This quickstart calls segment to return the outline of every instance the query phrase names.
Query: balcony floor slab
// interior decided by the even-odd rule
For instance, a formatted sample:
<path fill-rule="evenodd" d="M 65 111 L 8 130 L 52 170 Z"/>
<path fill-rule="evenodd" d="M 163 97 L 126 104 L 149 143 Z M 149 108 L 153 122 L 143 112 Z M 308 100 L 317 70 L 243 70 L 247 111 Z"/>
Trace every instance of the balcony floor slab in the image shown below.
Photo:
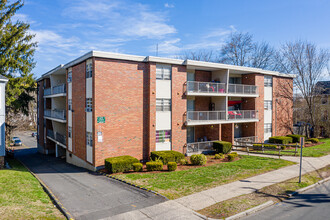
<path fill-rule="evenodd" d="M 204 125 L 221 124 L 238 123 L 244 123 L 255 122 L 259 122 L 259 119 L 245 119 L 243 120 L 209 120 L 191 121 L 187 121 L 186 124 L 187 126 Z"/>

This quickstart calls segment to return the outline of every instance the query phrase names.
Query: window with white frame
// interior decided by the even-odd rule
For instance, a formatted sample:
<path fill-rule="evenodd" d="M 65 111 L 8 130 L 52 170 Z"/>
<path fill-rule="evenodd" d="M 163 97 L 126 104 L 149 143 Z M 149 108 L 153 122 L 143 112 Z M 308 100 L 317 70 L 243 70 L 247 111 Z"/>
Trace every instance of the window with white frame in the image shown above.
<path fill-rule="evenodd" d="M 272 123 L 265 123 L 264 126 L 264 133 L 271 133 L 272 131 Z"/>
<path fill-rule="evenodd" d="M 92 112 L 92 98 L 86 98 L 86 112 Z"/>
<path fill-rule="evenodd" d="M 71 138 L 72 138 L 72 127 L 70 126 L 68 126 L 68 137 Z"/>
<path fill-rule="evenodd" d="M 264 103 L 264 109 L 267 110 L 272 110 L 272 101 L 270 100 L 265 100 Z"/>
<path fill-rule="evenodd" d="M 158 130 L 160 131 L 156 131 L 156 143 L 160 143 L 171 142 L 171 130 Z"/>
<path fill-rule="evenodd" d="M 92 63 L 87 63 L 86 66 L 86 78 L 91 78 L 92 76 Z"/>
<path fill-rule="evenodd" d="M 92 133 L 90 132 L 86 132 L 86 145 L 91 146 L 93 146 L 93 140 Z"/>
<path fill-rule="evenodd" d="M 160 64 L 156 65 L 156 79 L 163 80 L 171 80 L 171 66 L 169 65 L 158 65 Z"/>
<path fill-rule="evenodd" d="M 72 82 L 72 71 L 70 71 L 72 70 L 68 71 L 68 77 L 67 81 L 68 83 Z"/>
<path fill-rule="evenodd" d="M 264 78 L 264 86 L 267 87 L 272 87 L 272 76 L 265 75 Z"/>
<path fill-rule="evenodd" d="M 171 100 L 169 99 L 156 99 L 156 111 L 171 111 Z"/>
<path fill-rule="evenodd" d="M 72 110 L 72 99 L 68 99 L 68 110 Z"/>

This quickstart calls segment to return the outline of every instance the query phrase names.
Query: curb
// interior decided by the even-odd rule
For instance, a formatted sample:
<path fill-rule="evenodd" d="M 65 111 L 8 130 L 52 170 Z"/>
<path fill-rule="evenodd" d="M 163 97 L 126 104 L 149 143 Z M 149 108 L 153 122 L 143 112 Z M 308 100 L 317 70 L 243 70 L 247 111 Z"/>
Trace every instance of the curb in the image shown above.
<path fill-rule="evenodd" d="M 17 158 L 16 158 L 33 176 L 37 179 L 43 188 L 44 190 L 55 204 L 56 206 L 68 220 L 74 220 L 73 216 L 72 216 L 62 204 L 48 187 L 42 180 L 27 167 L 22 161 Z"/>
<path fill-rule="evenodd" d="M 159 193 L 149 189 L 145 188 L 141 186 L 137 185 L 131 183 L 116 177 L 109 174 L 107 174 L 103 172 L 97 171 L 98 174 L 102 175 L 111 179 L 113 179 L 129 185 L 139 189 L 141 189 L 145 191 L 150 192 L 158 196 L 162 197 L 167 200 L 170 200 L 167 197 Z"/>
<path fill-rule="evenodd" d="M 313 188 L 321 184 L 330 180 L 330 177 L 328 177 L 324 179 L 319 181 L 316 183 L 311 185 L 304 188 L 299 189 L 294 192 L 290 194 L 287 195 L 290 197 L 291 197 L 298 194 Z"/>
<path fill-rule="evenodd" d="M 260 205 L 247 210 L 237 214 L 229 217 L 227 218 L 224 219 L 226 220 L 233 220 L 238 219 L 251 214 L 261 210 L 270 206 L 274 204 L 275 203 L 271 200 L 268 201 Z"/>

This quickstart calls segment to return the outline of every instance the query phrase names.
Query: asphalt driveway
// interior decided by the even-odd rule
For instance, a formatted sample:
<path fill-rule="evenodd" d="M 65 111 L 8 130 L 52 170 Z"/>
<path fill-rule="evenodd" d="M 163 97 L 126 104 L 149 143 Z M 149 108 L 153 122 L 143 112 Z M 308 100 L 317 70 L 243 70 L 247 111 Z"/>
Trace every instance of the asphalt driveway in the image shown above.
<path fill-rule="evenodd" d="M 18 155 L 19 159 L 35 173 L 51 190 L 73 217 L 77 219 L 99 219 L 109 217 L 123 213 L 151 206 L 166 201 L 164 198 L 128 185 L 88 171 L 84 169 L 68 164 L 63 160 L 50 156 L 43 155 L 31 152 L 31 154 L 26 154 Z"/>

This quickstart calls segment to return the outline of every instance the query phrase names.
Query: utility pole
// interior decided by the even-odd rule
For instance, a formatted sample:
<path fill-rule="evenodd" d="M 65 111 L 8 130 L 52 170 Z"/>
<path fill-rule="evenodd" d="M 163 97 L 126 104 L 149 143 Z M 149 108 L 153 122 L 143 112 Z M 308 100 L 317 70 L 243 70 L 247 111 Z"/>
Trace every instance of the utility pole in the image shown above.
<path fill-rule="evenodd" d="M 156 56 L 158 56 L 158 42 L 156 45 Z"/>
<path fill-rule="evenodd" d="M 304 142 L 304 137 L 301 137 L 300 139 L 300 143 L 301 147 L 300 145 L 301 150 L 300 155 L 300 163 L 299 178 L 299 183 L 301 183 L 301 179 L 302 165 L 302 154 Z"/>

